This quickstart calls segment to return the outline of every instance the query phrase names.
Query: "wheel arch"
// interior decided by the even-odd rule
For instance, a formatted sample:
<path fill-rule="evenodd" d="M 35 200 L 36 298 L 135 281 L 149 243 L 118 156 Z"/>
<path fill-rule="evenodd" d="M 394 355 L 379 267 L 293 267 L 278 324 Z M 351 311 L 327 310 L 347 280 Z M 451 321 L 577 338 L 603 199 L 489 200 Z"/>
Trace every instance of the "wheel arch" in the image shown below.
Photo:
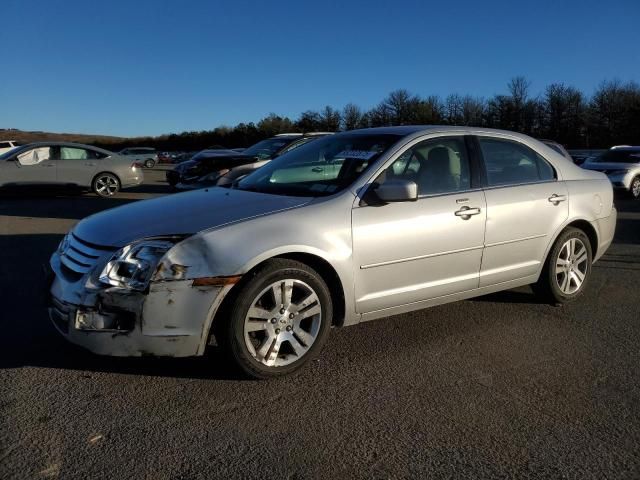
<path fill-rule="evenodd" d="M 579 229 L 585 233 L 589 240 L 592 252 L 592 257 L 595 259 L 598 251 L 598 235 L 595 229 L 591 223 L 583 219 L 578 219 L 580 220 L 575 220 L 565 226 L 562 231 L 569 227 L 573 227 Z"/>
<path fill-rule="evenodd" d="M 327 286 L 330 292 L 332 301 L 333 313 L 332 326 L 343 326 L 346 316 L 346 304 L 344 287 L 341 279 L 337 272 L 329 262 L 320 256 L 311 253 L 295 251 L 270 256 L 254 264 L 247 272 L 242 275 L 242 279 L 237 283 L 227 292 L 219 306 L 213 315 L 209 329 L 209 333 L 207 337 L 216 336 L 220 323 L 220 318 L 228 315 L 233 304 L 241 287 L 253 278 L 253 273 L 266 262 L 273 259 L 287 259 L 297 261 L 308 266 L 317 272 L 321 277 Z"/>
<path fill-rule="evenodd" d="M 553 246 L 556 242 L 559 236 L 568 228 L 572 227 L 577 228 L 584 232 L 587 236 L 592 250 L 592 258 L 596 258 L 599 243 L 597 231 L 589 221 L 583 218 L 575 218 L 568 221 L 564 224 L 556 231 L 548 245 L 543 258 L 546 260 Z M 544 262 L 541 264 L 540 271 L 545 263 Z"/>

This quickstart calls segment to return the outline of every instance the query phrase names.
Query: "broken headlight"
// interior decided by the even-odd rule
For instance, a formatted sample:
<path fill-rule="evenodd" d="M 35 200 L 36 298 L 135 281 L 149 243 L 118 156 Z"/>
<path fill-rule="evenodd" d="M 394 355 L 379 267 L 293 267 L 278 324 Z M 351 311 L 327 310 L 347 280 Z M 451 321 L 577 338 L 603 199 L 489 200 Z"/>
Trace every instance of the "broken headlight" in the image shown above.
<path fill-rule="evenodd" d="M 159 261 L 164 255 L 175 243 L 174 241 L 159 239 L 155 240 L 145 240 L 128 245 L 119 250 L 109 261 L 101 272 L 99 279 L 102 283 L 118 287 L 141 291 L 145 290 Z"/>

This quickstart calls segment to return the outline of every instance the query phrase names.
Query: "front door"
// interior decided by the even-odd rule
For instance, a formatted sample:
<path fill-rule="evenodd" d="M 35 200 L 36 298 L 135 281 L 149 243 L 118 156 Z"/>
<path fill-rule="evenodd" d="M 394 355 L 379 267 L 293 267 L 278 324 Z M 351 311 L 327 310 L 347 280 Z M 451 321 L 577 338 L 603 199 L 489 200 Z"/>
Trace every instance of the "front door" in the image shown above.
<path fill-rule="evenodd" d="M 366 313 L 422 301 L 477 288 L 484 242 L 486 211 L 484 192 L 471 181 L 471 169 L 464 136 L 448 136 L 424 141 L 409 148 L 377 179 L 377 183 L 399 178 L 416 181 L 419 197 L 417 201 L 395 203 L 358 205 L 352 210 L 353 250 L 355 269 L 356 312 Z"/>
<path fill-rule="evenodd" d="M 12 156 L 3 162 L 1 175 L 3 184 L 54 184 L 56 181 L 56 163 L 51 157 L 51 147 L 47 146 L 41 146 L 26 150 Z"/>

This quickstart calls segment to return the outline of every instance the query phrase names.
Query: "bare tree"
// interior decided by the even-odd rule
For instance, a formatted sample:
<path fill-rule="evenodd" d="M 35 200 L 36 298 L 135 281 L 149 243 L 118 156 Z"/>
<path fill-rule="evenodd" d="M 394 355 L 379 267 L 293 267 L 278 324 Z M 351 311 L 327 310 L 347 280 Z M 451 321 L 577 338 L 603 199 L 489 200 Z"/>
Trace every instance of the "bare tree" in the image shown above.
<path fill-rule="evenodd" d="M 451 94 L 446 97 L 444 106 L 445 112 L 445 119 L 446 123 L 453 125 L 458 125 L 463 124 L 463 100 L 461 96 L 457 94 Z"/>
<path fill-rule="evenodd" d="M 300 117 L 296 120 L 295 124 L 297 128 L 302 132 L 311 132 L 319 130 L 321 116 L 317 111 L 308 110 L 300 114 Z"/>
<path fill-rule="evenodd" d="M 351 130 L 362 127 L 364 117 L 361 109 L 356 105 L 352 103 L 348 103 L 343 109 L 342 114 L 342 126 L 344 130 Z"/>
<path fill-rule="evenodd" d="M 330 106 L 325 106 L 323 110 L 319 113 L 319 124 L 318 126 L 320 130 L 327 131 L 335 132 L 339 130 L 340 126 L 341 119 L 341 115 L 339 111 Z"/>

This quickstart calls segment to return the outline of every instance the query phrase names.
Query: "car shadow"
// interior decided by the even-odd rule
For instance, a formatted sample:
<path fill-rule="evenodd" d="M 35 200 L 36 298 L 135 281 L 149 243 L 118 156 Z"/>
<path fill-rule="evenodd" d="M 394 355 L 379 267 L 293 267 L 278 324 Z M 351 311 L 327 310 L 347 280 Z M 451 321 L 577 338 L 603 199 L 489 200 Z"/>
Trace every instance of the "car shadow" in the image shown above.
<path fill-rule="evenodd" d="M 522 287 L 512 290 L 507 290 L 473 298 L 468 301 L 476 301 L 498 303 L 523 304 L 547 304 L 549 303 L 541 299 L 528 287 Z"/>

